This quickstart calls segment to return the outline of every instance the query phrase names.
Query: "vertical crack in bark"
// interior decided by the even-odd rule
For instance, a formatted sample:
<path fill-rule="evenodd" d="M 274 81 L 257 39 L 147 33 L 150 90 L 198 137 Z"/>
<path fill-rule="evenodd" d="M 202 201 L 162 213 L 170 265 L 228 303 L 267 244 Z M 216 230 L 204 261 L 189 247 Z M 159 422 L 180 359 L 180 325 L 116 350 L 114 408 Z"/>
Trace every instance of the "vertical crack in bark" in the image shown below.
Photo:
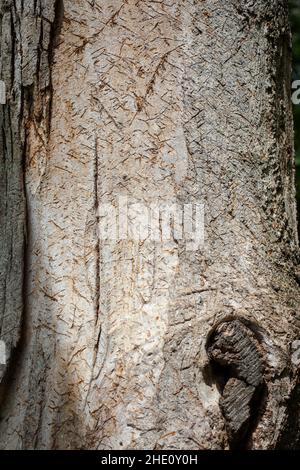
<path fill-rule="evenodd" d="M 52 79 L 51 66 L 53 62 L 54 58 L 54 52 L 58 44 L 58 40 L 62 26 L 63 19 L 64 15 L 64 4 L 63 0 L 55 0 L 55 14 L 53 23 L 51 25 L 51 29 L 49 46 L 48 51 L 48 58 L 50 78 L 50 85 L 49 110 L 48 121 L 47 119 L 48 125 L 48 134 L 49 136 L 51 131 L 52 113 L 52 102 L 53 94 Z"/>
<path fill-rule="evenodd" d="M 221 389 L 220 407 L 222 411 L 226 424 L 229 441 L 231 447 L 244 447 L 249 439 L 249 435 L 256 420 L 259 409 L 259 404 L 262 394 L 264 382 L 263 374 L 264 370 L 263 358 L 258 343 L 250 329 L 243 324 L 241 320 L 237 320 L 226 321 L 218 325 L 210 337 L 207 346 L 207 351 L 218 383 Z"/>
<path fill-rule="evenodd" d="M 95 308 L 96 310 L 95 319 L 96 325 L 98 322 L 99 313 L 100 307 L 100 246 L 99 223 L 99 193 L 98 189 L 99 183 L 99 164 L 98 147 L 98 143 L 97 136 L 95 136 L 94 174 L 94 203 L 96 227 L 96 234 L 97 238 L 96 245 L 96 295 L 95 293 L 96 300 L 96 304 Z"/>
<path fill-rule="evenodd" d="M 95 286 L 96 287 L 95 294 L 95 327 L 96 339 L 94 349 L 93 362 L 92 366 L 91 379 L 86 397 L 86 401 L 87 400 L 94 377 L 94 372 L 96 364 L 98 352 L 99 344 L 101 337 L 101 333 L 102 331 L 100 322 L 99 324 L 100 306 L 100 291 L 101 287 L 100 282 L 100 261 L 101 251 L 99 227 L 99 203 L 99 166 L 98 143 L 97 136 L 95 136 L 94 166 L 94 203 L 96 227 L 96 255 Z"/>

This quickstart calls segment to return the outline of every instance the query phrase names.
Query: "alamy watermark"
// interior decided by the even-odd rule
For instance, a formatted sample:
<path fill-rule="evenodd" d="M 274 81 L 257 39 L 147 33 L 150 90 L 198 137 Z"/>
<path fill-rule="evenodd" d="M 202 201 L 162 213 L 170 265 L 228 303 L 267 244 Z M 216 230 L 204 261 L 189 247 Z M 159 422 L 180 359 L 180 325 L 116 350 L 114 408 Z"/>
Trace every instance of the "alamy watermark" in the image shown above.
<path fill-rule="evenodd" d="M 6 345 L 4 341 L 2 340 L 0 340 L 0 365 L 5 365 L 7 361 L 6 354 Z"/>
<path fill-rule="evenodd" d="M 164 243 L 172 241 L 183 241 L 189 251 L 196 250 L 204 246 L 204 204 L 198 202 L 181 204 L 176 202 L 152 202 L 148 204 L 143 202 L 130 199 L 126 196 L 120 196 L 115 202 L 101 203 L 98 209 L 99 229 L 99 239 L 111 242 L 117 242 L 123 240 L 129 240 L 137 242 L 155 242 Z"/>
<path fill-rule="evenodd" d="M 6 104 L 6 86 L 4 81 L 0 80 L 0 104 Z"/>
<path fill-rule="evenodd" d="M 300 80 L 296 80 L 292 82 L 292 89 L 295 90 L 292 94 L 292 101 L 294 105 L 299 105 L 300 103 Z"/>

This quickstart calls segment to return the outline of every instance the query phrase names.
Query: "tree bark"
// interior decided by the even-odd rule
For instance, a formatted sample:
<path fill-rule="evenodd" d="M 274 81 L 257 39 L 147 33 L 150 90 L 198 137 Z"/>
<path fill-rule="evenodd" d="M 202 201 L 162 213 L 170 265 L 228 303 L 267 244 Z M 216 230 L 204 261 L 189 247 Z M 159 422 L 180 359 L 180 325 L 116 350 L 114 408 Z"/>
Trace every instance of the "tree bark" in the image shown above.
<path fill-rule="evenodd" d="M 292 118 L 290 88 L 290 37 L 287 0 L 228 1 L 216 0 L 178 0 L 162 2 L 143 0 L 103 0 L 84 2 L 80 0 L 1 0 L 1 78 L 7 85 L 7 103 L 0 108 L 1 131 L 0 330 L 8 352 L 7 366 L 2 367 L 0 445 L 3 449 L 27 448 L 156 449 L 286 448 L 299 446 L 300 421 L 294 407 L 300 391 L 297 386 L 300 316 L 297 266 L 299 262 L 294 183 Z M 156 240 L 110 239 L 101 236 L 101 205 L 117 209 L 121 197 L 144 206 L 205 204 L 205 244 L 190 250 L 185 239 Z"/>

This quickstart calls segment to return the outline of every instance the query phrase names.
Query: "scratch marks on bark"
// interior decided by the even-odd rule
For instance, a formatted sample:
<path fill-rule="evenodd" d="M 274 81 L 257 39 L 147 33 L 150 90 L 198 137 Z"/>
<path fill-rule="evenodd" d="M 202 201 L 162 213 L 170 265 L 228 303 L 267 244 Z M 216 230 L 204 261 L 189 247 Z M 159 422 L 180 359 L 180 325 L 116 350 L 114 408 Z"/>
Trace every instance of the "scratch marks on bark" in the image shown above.
<path fill-rule="evenodd" d="M 151 77 L 147 86 L 146 85 L 146 90 L 144 96 L 142 97 L 138 97 L 136 98 L 137 102 L 137 108 L 138 112 L 142 111 L 147 100 L 148 95 L 152 94 L 154 90 L 155 83 L 158 76 L 161 71 L 164 70 L 168 57 L 173 51 L 174 50 L 178 49 L 179 45 L 178 47 L 172 50 L 167 52 L 162 56 Z"/>
<path fill-rule="evenodd" d="M 280 183 L 273 198 L 273 173 L 268 171 L 271 152 L 278 176 L 280 156 L 276 152 L 281 145 L 268 126 L 274 119 L 266 90 L 271 68 L 264 60 L 270 56 L 270 42 L 254 17 L 244 24 L 236 10 L 237 0 L 167 1 L 106 0 L 94 2 L 67 0 L 60 45 L 55 51 L 51 88 L 47 68 L 47 57 L 34 41 L 54 51 L 48 40 L 54 15 L 38 12 L 33 36 L 23 41 L 30 53 L 24 63 L 28 147 L 31 158 L 27 160 L 27 185 L 32 219 L 30 279 L 30 344 L 23 366 L 24 375 L 12 395 L 17 404 L 0 422 L 0 443 L 16 445 L 21 435 L 24 447 L 31 446 L 30 435 L 41 429 L 34 443 L 37 447 L 134 448 L 221 448 L 224 428 L 217 386 L 205 384 L 200 363 L 207 359 L 203 346 L 207 330 L 222 316 L 239 311 L 273 332 L 282 348 L 291 334 L 290 304 L 298 305 L 294 287 L 281 268 L 276 231 L 284 213 Z M 178 240 L 165 244 L 99 241 L 97 213 L 99 202 L 111 204 L 112 212 L 120 195 L 144 204 L 205 202 L 207 238 L 203 249 L 190 253 Z M 216 346 L 211 351 L 222 394 L 221 404 L 231 441 L 246 442 L 256 417 L 252 409 L 256 393 L 267 380 L 261 362 L 259 343 L 244 324 L 222 325 L 215 333 Z M 280 378 L 268 391 L 272 396 L 264 421 L 275 422 L 282 413 L 281 387 L 287 384 Z M 257 445 L 267 448 L 272 440 L 267 424 L 251 435 Z M 279 25 L 278 1 L 272 0 L 272 24 Z M 279 222 L 266 213 L 263 201 L 267 201 L 270 211 L 280 215 Z M 12 42 L 4 39 L 1 46 L 11 55 Z M 266 0 L 256 1 L 255 9 L 266 10 Z M 52 127 L 46 126 L 51 96 Z M 28 72 L 36 67 L 44 69 L 35 78 Z M 10 146 L 11 134 L 7 133 L 2 146 Z M 275 71 L 283 66 L 271 59 Z M 277 288 L 275 295 L 271 283 L 275 277 Z M 26 12 L 33 2 L 23 2 Z M 32 10 L 26 22 L 32 26 Z M 37 82 L 42 82 L 36 99 Z M 45 406 L 40 414 L 40 400 Z"/>

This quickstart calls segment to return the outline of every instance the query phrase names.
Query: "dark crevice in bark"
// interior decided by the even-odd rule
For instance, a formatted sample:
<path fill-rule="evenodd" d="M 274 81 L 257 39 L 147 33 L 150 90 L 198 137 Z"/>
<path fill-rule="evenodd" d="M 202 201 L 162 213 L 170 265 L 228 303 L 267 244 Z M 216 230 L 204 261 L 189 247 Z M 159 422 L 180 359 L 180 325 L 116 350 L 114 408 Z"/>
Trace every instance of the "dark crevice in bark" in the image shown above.
<path fill-rule="evenodd" d="M 50 42 L 48 50 L 48 58 L 50 70 L 50 81 L 49 86 L 50 90 L 48 118 L 48 127 L 47 131 L 49 136 L 51 132 L 52 113 L 53 105 L 52 107 L 53 95 L 53 89 L 51 71 L 51 66 L 54 60 L 54 54 L 55 50 L 58 45 L 58 40 L 61 30 L 63 22 L 64 14 L 64 0 L 56 0 L 55 5 L 55 17 L 54 21 L 51 26 Z"/>
<path fill-rule="evenodd" d="M 64 16 L 64 1 L 62 0 L 56 0 L 55 7 L 55 18 L 53 23 L 52 23 L 49 49 L 48 50 L 49 64 L 53 63 L 54 56 L 54 52 L 56 48 L 58 45 L 58 41 L 60 34 L 63 22 Z"/>

